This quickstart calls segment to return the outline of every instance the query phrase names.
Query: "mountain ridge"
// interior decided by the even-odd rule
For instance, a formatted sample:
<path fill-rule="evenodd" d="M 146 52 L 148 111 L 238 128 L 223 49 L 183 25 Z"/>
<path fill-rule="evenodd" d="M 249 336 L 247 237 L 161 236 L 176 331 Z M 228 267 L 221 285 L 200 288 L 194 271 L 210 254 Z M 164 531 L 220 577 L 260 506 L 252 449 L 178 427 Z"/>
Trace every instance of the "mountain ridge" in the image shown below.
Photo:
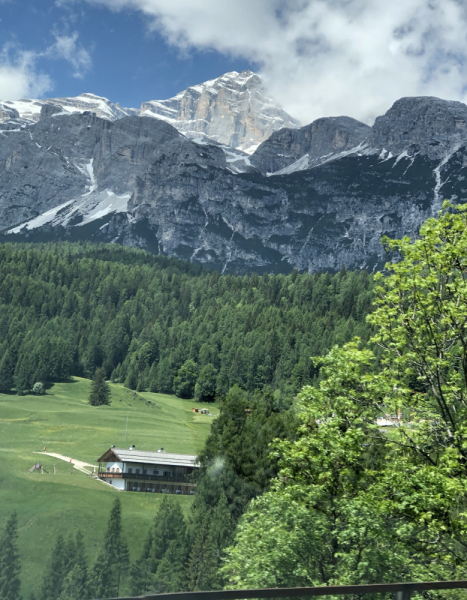
<path fill-rule="evenodd" d="M 128 116 L 145 116 L 164 120 L 189 137 L 218 143 L 250 153 L 273 132 L 284 126 L 296 127 L 300 125 L 298 121 L 286 113 L 269 95 L 262 79 L 256 74 L 249 71 L 238 72 L 234 71 L 197 85 L 191 86 L 166 100 L 153 100 L 142 103 L 139 109 L 121 107 L 119 103 L 114 104 L 106 98 L 89 93 L 84 93 L 74 97 L 62 97 L 43 100 L 32 100 L 26 99 L 14 101 L 6 100 L 0 101 L 0 123 L 18 120 L 19 124 L 27 125 L 39 121 L 42 107 L 49 104 L 60 106 L 65 113 L 81 113 L 89 111 L 93 112 L 99 117 L 113 121 Z"/>
<path fill-rule="evenodd" d="M 348 268 L 380 269 L 388 259 L 380 243 L 381 237 L 417 236 L 421 222 L 438 211 L 444 197 L 458 202 L 467 196 L 467 106 L 431 97 L 400 98 L 371 128 L 349 117 L 327 117 L 300 128 L 284 128 L 272 134 L 251 156 L 203 137 L 191 139 L 163 119 L 134 115 L 112 120 L 99 118 L 90 111 L 69 114 L 57 105 L 42 106 L 39 121 L 24 127 L 12 125 L 11 119 L 0 125 L 0 225 L 3 240 L 90 239 L 146 248 L 153 252 L 197 262 L 224 272 L 272 271 L 285 273 L 295 268 L 312 272 Z"/>

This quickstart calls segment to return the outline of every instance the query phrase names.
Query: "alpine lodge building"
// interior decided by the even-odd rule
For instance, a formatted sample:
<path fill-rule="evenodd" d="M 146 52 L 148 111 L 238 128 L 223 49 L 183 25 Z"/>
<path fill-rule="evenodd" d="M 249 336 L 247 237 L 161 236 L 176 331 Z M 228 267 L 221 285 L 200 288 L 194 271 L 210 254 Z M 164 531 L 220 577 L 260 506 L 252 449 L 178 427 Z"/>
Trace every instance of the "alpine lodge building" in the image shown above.
<path fill-rule="evenodd" d="M 162 447 L 156 452 L 144 451 L 137 451 L 133 445 L 128 449 L 121 449 L 112 447 L 98 459 L 99 465 L 98 478 L 112 485 L 119 490 L 145 492 L 189 495 L 194 494 L 195 486 L 193 479 L 194 471 L 199 468 L 196 456 L 183 454 L 166 453 Z"/>

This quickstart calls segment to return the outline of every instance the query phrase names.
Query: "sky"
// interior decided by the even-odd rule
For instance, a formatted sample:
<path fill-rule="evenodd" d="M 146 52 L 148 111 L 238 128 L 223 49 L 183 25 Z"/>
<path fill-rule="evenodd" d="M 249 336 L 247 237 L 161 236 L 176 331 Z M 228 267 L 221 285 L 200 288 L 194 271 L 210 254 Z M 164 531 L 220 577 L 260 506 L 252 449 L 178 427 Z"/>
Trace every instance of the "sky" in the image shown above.
<path fill-rule="evenodd" d="M 142 101 L 168 98 L 189 86 L 220 76 L 227 71 L 251 69 L 264 78 L 274 97 L 290 114 L 306 123 L 323 116 L 348 115 L 371 124 L 376 116 L 388 110 L 394 101 L 403 96 L 432 95 L 451 100 L 467 101 L 467 0 L 251 0 L 0 0 L 0 99 L 72 96 L 89 91 L 125 106 L 139 107 Z"/>

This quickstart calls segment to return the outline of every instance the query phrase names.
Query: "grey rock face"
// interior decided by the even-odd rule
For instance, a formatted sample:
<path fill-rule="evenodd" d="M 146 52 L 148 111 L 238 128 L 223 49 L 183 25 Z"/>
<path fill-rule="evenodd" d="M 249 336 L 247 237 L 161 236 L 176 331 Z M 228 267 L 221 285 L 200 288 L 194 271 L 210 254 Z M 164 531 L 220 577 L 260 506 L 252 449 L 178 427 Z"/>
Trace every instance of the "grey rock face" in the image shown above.
<path fill-rule="evenodd" d="M 285 158 L 290 161 L 305 151 L 308 163 L 301 170 L 289 163 L 271 178 L 252 166 L 248 172 L 234 172 L 221 146 L 194 142 L 160 119 L 132 116 L 113 121 L 101 119 L 92 114 L 53 114 L 24 129 L 0 130 L 0 228 L 4 228 L 3 240 L 89 239 L 123 243 L 202 263 L 225 272 L 267 271 L 282 272 L 297 268 L 313 272 L 326 269 L 382 267 L 387 259 L 380 244 L 381 236 L 415 236 L 422 221 L 436 212 L 443 197 L 463 202 L 467 197 L 467 142 L 463 137 L 460 116 L 464 108 L 443 102 L 424 98 L 421 104 L 404 100 L 406 109 L 392 108 L 363 141 L 369 128 L 347 118 L 323 119 L 297 131 L 286 130 L 275 134 L 270 146 L 264 144 L 257 163 L 265 170 L 280 165 L 280 154 L 292 153 Z M 320 163 L 318 159 L 328 152 L 332 155 Z M 420 107 L 420 125 L 417 121 L 416 106 Z M 435 123 L 428 120 L 428 114 L 436 115 Z"/>
<path fill-rule="evenodd" d="M 10 107 L 6 104 L 0 102 L 0 123 L 11 120 L 17 119 L 21 118 L 17 110 L 12 107 Z"/>
<path fill-rule="evenodd" d="M 396 101 L 386 114 L 377 118 L 368 141 L 369 147 L 383 148 L 395 155 L 407 150 L 411 153 L 420 152 L 436 160 L 442 158 L 456 146 L 463 145 L 467 142 L 467 106 L 461 102 L 449 101 L 431 97 L 407 97 Z"/>
<path fill-rule="evenodd" d="M 240 73 L 234 72 L 228 73 L 219 78 L 191 87 L 168 100 L 144 102 L 141 106 L 140 115 L 154 116 L 165 120 L 187 136 L 194 139 L 206 137 L 228 146 L 250 152 L 277 130 L 283 127 L 295 128 L 300 125 L 298 121 L 286 113 L 269 95 L 260 77 L 250 71 Z"/>
<path fill-rule="evenodd" d="M 158 251 L 184 259 L 199 261 L 222 271 L 288 271 L 295 267 L 312 272 L 325 269 L 338 270 L 343 264 L 350 268 L 368 268 L 382 267 L 387 258 L 380 243 L 381 236 L 399 237 L 405 235 L 415 236 L 421 222 L 432 214 L 436 181 L 434 170 L 438 163 L 418 156 L 411 165 L 409 160 L 382 160 L 376 155 L 364 156 L 348 156 L 306 171 L 268 178 L 252 173 L 234 175 L 208 161 L 201 168 L 184 156 L 175 169 L 170 157 L 151 165 L 143 179 L 139 181 L 130 212 L 136 223 L 145 222 L 158 240 Z M 446 164 L 441 175 L 447 182 L 452 172 L 457 172 L 467 153 L 460 151 L 451 164 Z M 445 190 L 450 196 L 466 194 L 462 181 L 453 179 Z M 129 230 L 120 229 L 122 240 Z"/>
<path fill-rule="evenodd" d="M 62 112 L 62 107 L 58 105 L 50 103 L 46 103 L 42 105 L 40 113 L 40 119 L 46 118 L 51 116 L 55 114 L 58 114 Z"/>
<path fill-rule="evenodd" d="M 272 173 L 277 172 L 291 165 L 306 155 L 307 159 L 302 168 L 307 168 L 318 165 L 324 159 L 328 159 L 334 155 L 357 146 L 366 140 L 371 131 L 370 127 L 352 118 L 343 116 L 317 119 L 309 125 L 296 129 L 289 129 L 285 128 L 275 132 L 264 142 L 260 145 L 250 159 L 251 163 L 263 173 Z"/>
<path fill-rule="evenodd" d="M 27 124 L 36 123 L 41 117 L 42 106 L 50 105 L 59 106 L 64 113 L 75 113 L 92 112 L 101 118 L 113 121 L 129 116 L 140 116 L 153 117 L 166 121 L 188 137 L 214 142 L 251 153 L 261 142 L 265 140 L 275 131 L 283 127 L 295 128 L 300 126 L 299 122 L 284 111 L 269 95 L 260 77 L 248 70 L 241 73 L 234 72 L 228 73 L 216 79 L 193 86 L 166 100 L 155 100 L 142 103 L 140 109 L 121 107 L 119 103 L 114 104 L 107 99 L 93 94 L 85 93 L 75 97 L 54 98 L 45 100 L 24 100 L 0 102 L 0 123 L 8 121 L 12 118 L 11 110 Z"/>
<path fill-rule="evenodd" d="M 133 192 L 136 180 L 171 140 L 186 139 L 169 125 L 161 121 L 146 118 L 130 117 L 113 122 L 101 119 L 92 114 L 82 114 L 64 115 L 60 113 L 42 119 L 33 127 L 4 134 L 0 141 L 0 229 L 7 228 L 32 219 L 37 219 L 32 228 L 51 221 L 68 224 L 70 216 L 80 207 L 78 214 L 86 214 L 103 202 L 102 196 L 97 197 L 102 191 L 109 195 L 110 200 L 102 210 L 112 211 L 112 195 L 126 195 L 128 199 Z M 41 215 L 60 206 L 59 214 Z"/>

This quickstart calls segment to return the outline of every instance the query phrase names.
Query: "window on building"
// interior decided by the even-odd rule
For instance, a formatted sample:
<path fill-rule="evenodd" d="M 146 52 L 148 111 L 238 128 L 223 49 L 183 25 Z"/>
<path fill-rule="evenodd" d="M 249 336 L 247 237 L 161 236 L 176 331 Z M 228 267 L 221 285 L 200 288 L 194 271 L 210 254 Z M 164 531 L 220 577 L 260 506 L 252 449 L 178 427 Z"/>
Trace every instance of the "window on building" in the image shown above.
<path fill-rule="evenodd" d="M 128 468 L 128 473 L 131 474 L 132 474 L 132 468 Z"/>

